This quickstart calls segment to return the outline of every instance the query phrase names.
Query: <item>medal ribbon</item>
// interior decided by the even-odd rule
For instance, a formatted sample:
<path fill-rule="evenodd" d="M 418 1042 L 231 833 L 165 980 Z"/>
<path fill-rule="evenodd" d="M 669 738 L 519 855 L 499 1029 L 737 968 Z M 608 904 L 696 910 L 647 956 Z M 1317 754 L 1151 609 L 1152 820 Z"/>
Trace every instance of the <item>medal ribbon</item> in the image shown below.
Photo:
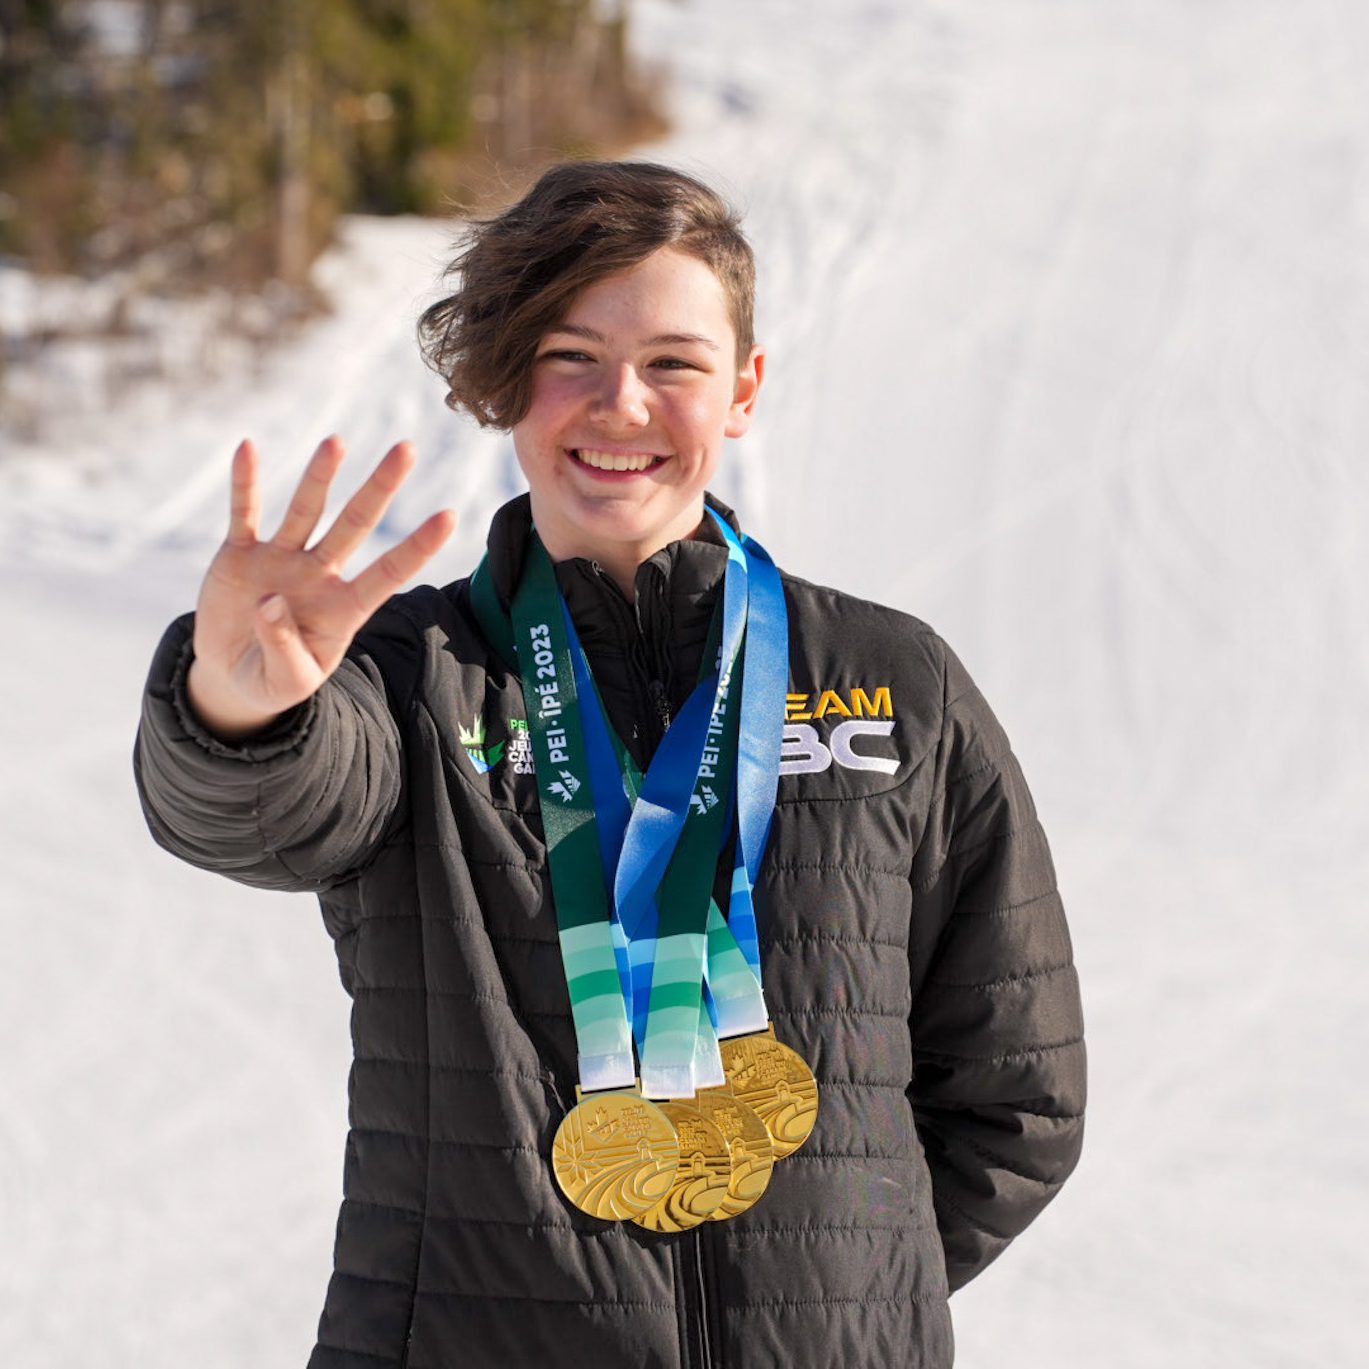
<path fill-rule="evenodd" d="M 780 577 L 765 551 L 713 513 L 729 546 L 721 619 L 715 615 L 700 680 L 661 742 L 644 778 L 610 726 L 544 548 L 535 536 L 514 604 L 513 627 L 498 606 L 484 561 L 472 580 L 472 604 L 489 640 L 506 660 L 515 642 L 526 651 L 523 687 L 535 757 L 561 941 L 579 1046 L 582 1088 L 620 1087 L 631 1082 L 631 1050 L 622 1051 L 626 999 L 642 1063 L 643 1092 L 649 1097 L 683 1096 L 724 1081 L 716 1038 L 760 1031 L 767 1026 L 752 892 L 773 816 L 788 675 L 787 616 Z M 728 924 L 711 895 L 713 870 L 734 810 L 739 822 Z M 599 870 L 585 865 L 597 848 Z M 605 885 L 615 890 L 611 910 Z"/>
<path fill-rule="evenodd" d="M 738 830 L 737 852 L 727 920 L 709 893 L 705 961 L 708 1019 L 700 1022 L 696 1067 L 716 1054 L 716 1039 L 764 1031 L 770 1022 L 762 993 L 759 944 L 752 893 L 768 838 L 775 803 L 788 676 L 788 619 L 781 578 L 768 554 L 753 538 L 740 539 L 727 522 L 710 509 L 729 545 L 729 570 L 746 576 L 747 613 L 739 727 L 725 730 L 715 772 L 729 781 L 736 770 Z M 600 767 L 606 779 L 595 790 L 625 791 L 618 810 L 625 813 L 642 787 L 642 775 L 629 751 L 609 725 L 578 641 L 573 638 L 592 765 Z M 677 871 L 711 870 L 732 818 L 718 803 L 716 835 L 702 823 L 688 825 L 685 836 L 698 832 L 687 853 L 683 839 L 666 878 L 675 883 Z M 651 962 L 637 950 L 637 937 L 648 943 L 653 927 L 647 916 L 634 922 L 631 908 L 625 919 L 634 986 L 634 1031 L 641 1046 L 642 965 Z M 704 671 L 712 659 L 717 621 L 704 656 Z M 610 744 L 622 783 L 605 757 Z M 617 888 L 624 887 L 623 866 L 618 866 Z M 606 871 L 613 872 L 612 857 L 605 855 Z M 615 819 L 616 830 L 622 830 L 623 817 Z"/>
<path fill-rule="evenodd" d="M 703 987 L 707 954 L 707 919 L 717 855 L 723 840 L 735 760 L 724 761 L 723 750 L 734 752 L 739 703 L 737 674 L 748 617 L 746 559 L 730 546 L 723 588 L 721 637 L 717 667 L 694 688 L 661 742 L 637 790 L 614 876 L 614 908 L 630 943 L 642 936 L 656 911 L 655 945 L 648 1012 L 641 1058 L 643 1089 L 647 1096 L 688 1097 L 706 1082 L 721 1082 L 725 1076 L 710 1022 L 705 1029 Z"/>
<path fill-rule="evenodd" d="M 740 715 L 740 751 L 737 764 L 738 842 L 727 924 L 758 983 L 762 976 L 753 895 L 773 818 L 777 792 L 788 683 L 788 628 L 787 607 L 780 575 L 768 553 L 750 537 L 744 543 L 749 574 L 748 631 Z M 743 542 L 724 519 L 716 519 L 731 548 L 743 549 Z"/>
<path fill-rule="evenodd" d="M 513 604 L 514 639 L 522 666 L 522 685 L 532 744 L 560 943 L 577 1041 L 579 1078 L 584 1090 L 630 1087 L 635 1083 L 632 1037 L 611 931 L 607 893 L 603 879 L 596 830 L 594 793 L 576 705 L 576 681 L 551 562 L 536 542 L 537 556 L 530 555 Z"/>
<path fill-rule="evenodd" d="M 711 878 L 723 837 L 730 822 L 730 781 L 735 768 L 737 709 L 731 709 L 732 725 L 725 728 L 717 769 L 719 790 L 711 804 L 706 796 L 687 822 L 660 892 L 647 900 L 630 938 L 615 907 L 613 922 L 614 941 L 621 973 L 631 985 L 633 1031 L 640 1053 L 645 1048 L 659 917 L 656 897 L 695 908 L 711 903 Z M 597 814 L 605 879 L 614 883 L 631 813 L 642 786 L 642 774 L 609 723 L 585 657 L 568 617 L 586 740 L 596 797 L 604 795 Z M 695 1028 L 693 1079 L 695 1089 L 723 1083 L 725 1076 L 712 1023 L 701 1002 Z M 702 678 L 708 677 L 708 661 L 718 660 L 722 615 L 715 613 L 703 656 Z"/>
<path fill-rule="evenodd" d="M 679 886 L 665 874 L 685 826 L 719 802 L 708 782 L 717 767 L 716 736 L 727 724 L 731 666 L 698 684 L 661 742 L 629 815 L 616 865 L 618 917 L 629 944 L 640 941 L 651 970 L 645 1030 L 639 1041 L 643 1093 L 649 1097 L 687 1096 L 695 1091 L 694 1064 L 702 1007 L 709 878 L 697 895 L 663 897 L 654 937 L 642 936 L 641 926 L 659 886 Z M 573 642 L 573 627 L 544 548 L 534 533 L 514 604 L 513 619 L 544 814 L 569 812 L 590 834 L 595 855 L 612 854 L 596 812 L 598 794 L 612 795 L 623 781 L 595 780 L 585 736 L 583 703 L 595 697 L 592 687 L 583 695 L 585 671 L 577 681 L 574 660 L 584 656 Z M 593 1011 L 581 1002 L 582 993 L 609 991 L 603 951 L 614 952 L 614 937 L 601 896 L 602 881 L 584 869 L 586 844 L 548 835 L 548 850 L 568 979 L 577 1025 Z M 745 623 L 744 561 L 738 556 L 724 586 L 722 660 L 737 659 Z M 588 882 L 595 886 L 594 912 L 561 917 L 563 890 L 574 887 L 583 906 Z M 585 920 L 595 921 L 593 956 L 582 946 Z M 612 987 L 619 995 L 632 984 L 621 985 L 621 956 L 614 958 Z M 722 1077 L 721 1060 L 713 1043 L 711 1075 Z M 597 1052 L 580 1046 L 582 1066 Z M 711 847 L 717 853 L 720 825 Z"/>

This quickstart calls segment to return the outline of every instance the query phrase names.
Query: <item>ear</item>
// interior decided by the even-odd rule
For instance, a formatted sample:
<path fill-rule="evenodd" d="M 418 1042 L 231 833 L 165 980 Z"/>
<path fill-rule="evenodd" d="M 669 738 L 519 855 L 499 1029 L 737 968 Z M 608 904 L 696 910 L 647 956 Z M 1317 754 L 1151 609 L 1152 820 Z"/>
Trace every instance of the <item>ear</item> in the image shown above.
<path fill-rule="evenodd" d="M 738 375 L 725 429 L 725 436 L 732 438 L 742 437 L 750 428 L 756 401 L 764 375 L 766 355 L 763 347 L 755 345 Z"/>

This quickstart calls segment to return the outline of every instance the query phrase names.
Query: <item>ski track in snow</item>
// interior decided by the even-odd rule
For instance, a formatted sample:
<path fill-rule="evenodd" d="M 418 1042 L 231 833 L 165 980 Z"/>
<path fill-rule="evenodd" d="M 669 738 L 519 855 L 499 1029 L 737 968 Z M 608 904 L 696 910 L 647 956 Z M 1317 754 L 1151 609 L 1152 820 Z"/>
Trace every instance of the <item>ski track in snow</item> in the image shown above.
<path fill-rule="evenodd" d="M 771 360 L 757 430 L 734 450 L 716 488 L 790 570 L 903 608 L 937 627 L 962 657 L 1012 735 L 1051 838 L 1084 986 L 1092 1074 L 1089 1130 L 1081 1169 L 1020 1243 L 954 1300 L 960 1365 L 1274 1367 L 1359 1363 L 1369 1350 L 1360 1231 L 1369 1215 L 1361 1002 L 1369 867 L 1369 645 L 1364 538 L 1369 340 L 1367 12 L 1345 0 L 960 3 L 846 2 L 804 13 L 776 0 L 649 2 L 634 9 L 637 47 L 669 68 L 678 131 L 648 153 L 716 178 L 743 205 L 761 263 L 760 330 Z M 7 780 L 0 791 L 9 872 L 0 913 L 7 1067 L 0 1076 L 0 1362 L 25 1368 L 302 1365 L 312 1343 L 329 1267 L 345 1132 L 348 1004 L 311 900 L 250 892 L 182 866 L 153 847 L 138 812 L 128 765 L 140 682 L 160 630 L 188 607 L 225 522 L 227 459 L 245 433 L 262 448 L 269 521 L 319 437 L 336 430 L 350 443 L 338 501 L 394 439 L 415 439 L 421 463 L 359 565 L 437 506 L 457 507 L 460 529 L 430 573 L 439 583 L 470 569 L 492 510 L 522 487 L 508 441 L 451 414 L 414 348 L 413 322 L 449 253 L 451 224 L 355 220 L 320 272 L 338 306 L 250 377 L 224 377 L 193 393 L 143 393 L 97 427 L 72 421 L 48 450 L 8 453 L 0 518 Z"/>

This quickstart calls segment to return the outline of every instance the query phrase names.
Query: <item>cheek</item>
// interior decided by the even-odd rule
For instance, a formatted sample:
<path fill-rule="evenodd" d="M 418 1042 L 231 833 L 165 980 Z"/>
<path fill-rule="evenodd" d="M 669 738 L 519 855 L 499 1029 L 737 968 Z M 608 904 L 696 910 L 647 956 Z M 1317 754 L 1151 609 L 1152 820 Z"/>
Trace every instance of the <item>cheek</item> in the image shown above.
<path fill-rule="evenodd" d="M 720 442 L 730 407 L 730 396 L 709 391 L 684 394 L 675 397 L 670 407 L 671 420 L 680 432 L 687 432 L 694 438 L 694 446 L 705 447 Z"/>
<path fill-rule="evenodd" d="M 583 403 L 583 383 L 574 378 L 543 372 L 534 382 L 529 409 L 523 423 L 540 434 L 545 434 L 573 415 Z"/>
<path fill-rule="evenodd" d="M 557 426 L 549 409 L 537 404 L 511 431 L 516 458 L 524 473 L 530 477 L 537 471 L 551 464 L 550 458 L 557 450 L 554 436 Z"/>

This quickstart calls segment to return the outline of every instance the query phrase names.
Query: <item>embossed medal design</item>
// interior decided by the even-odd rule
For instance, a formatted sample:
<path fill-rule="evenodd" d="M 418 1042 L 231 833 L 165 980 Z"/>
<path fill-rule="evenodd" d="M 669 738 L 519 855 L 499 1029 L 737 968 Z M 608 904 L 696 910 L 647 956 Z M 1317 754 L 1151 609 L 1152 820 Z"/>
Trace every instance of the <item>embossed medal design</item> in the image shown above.
<path fill-rule="evenodd" d="M 728 1144 L 732 1159 L 732 1172 L 726 1196 L 708 1220 L 719 1221 L 737 1215 L 751 1207 L 763 1194 L 770 1180 L 774 1165 L 773 1143 L 763 1122 L 747 1104 L 722 1088 L 700 1090 L 692 1101 L 693 1105 L 721 1131 Z"/>
<path fill-rule="evenodd" d="M 646 1212 L 666 1197 L 677 1177 L 681 1153 L 673 1124 L 659 1105 L 632 1092 L 604 1092 L 586 1096 L 565 1116 L 554 1138 L 552 1153 L 553 1169 L 560 1188 L 578 1208 L 597 1218 L 623 1221 Z"/>
<path fill-rule="evenodd" d="M 773 1024 L 767 1033 L 734 1038 L 720 1042 L 721 1055 L 728 1080 L 727 1089 L 752 1108 L 761 1119 L 773 1141 L 775 1159 L 782 1159 L 797 1150 L 812 1132 L 818 1113 L 818 1085 L 811 1069 L 798 1053 L 775 1038 Z"/>
<path fill-rule="evenodd" d="M 726 1198 L 733 1168 L 731 1151 L 723 1133 L 690 1102 L 668 1101 L 658 1105 L 674 1126 L 679 1143 L 680 1163 L 673 1185 L 663 1200 L 632 1220 L 649 1230 L 664 1233 L 680 1232 L 699 1225 L 716 1211 Z"/>

